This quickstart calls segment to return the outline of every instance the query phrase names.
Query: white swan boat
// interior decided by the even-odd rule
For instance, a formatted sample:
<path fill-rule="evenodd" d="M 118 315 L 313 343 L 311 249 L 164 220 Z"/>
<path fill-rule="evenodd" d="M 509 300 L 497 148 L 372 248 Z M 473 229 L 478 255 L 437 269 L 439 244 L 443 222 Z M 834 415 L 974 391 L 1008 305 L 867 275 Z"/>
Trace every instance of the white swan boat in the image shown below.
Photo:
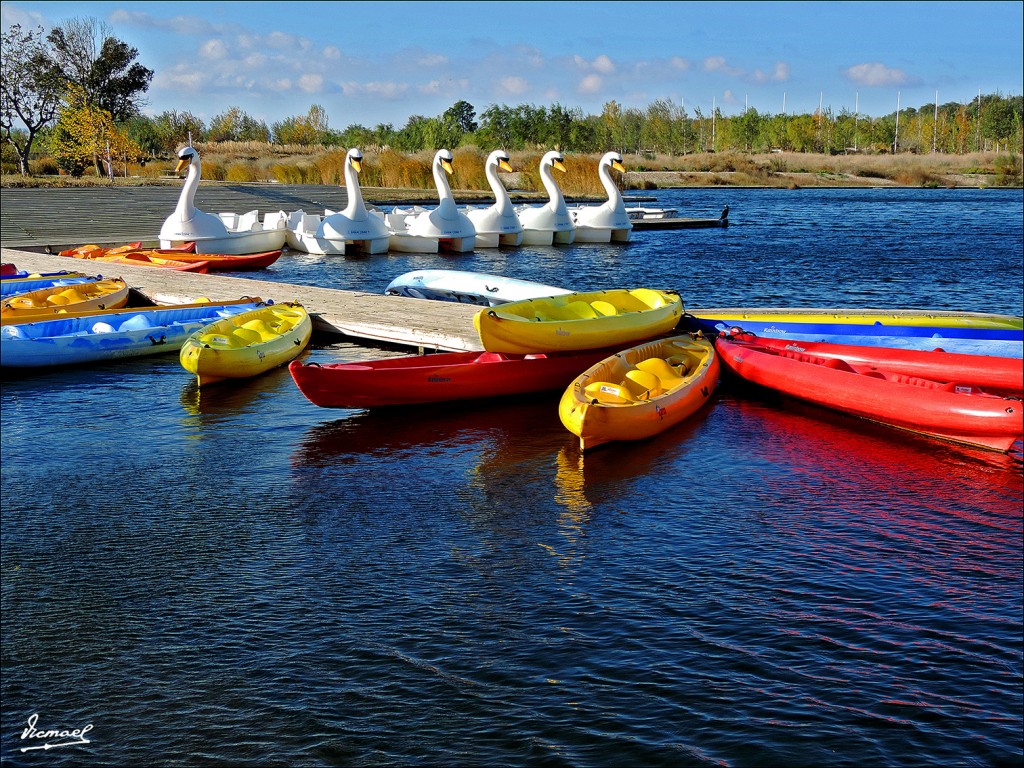
<path fill-rule="evenodd" d="M 396 278 L 386 287 L 384 294 L 389 295 L 472 304 L 482 306 L 495 306 L 511 302 L 567 294 L 573 291 L 557 287 L 503 276 L 455 270 L 428 270 L 413 270 Z"/>
<path fill-rule="evenodd" d="M 390 233 L 389 250 L 404 252 L 435 253 L 441 250 L 460 252 L 469 252 L 475 249 L 476 230 L 469 218 L 457 207 L 446 176 L 453 172 L 451 152 L 443 148 L 435 154 L 433 165 L 433 176 L 439 195 L 439 204 L 437 208 L 418 211 L 397 208 L 384 217 Z"/>
<path fill-rule="evenodd" d="M 498 175 L 499 169 L 508 172 L 512 171 L 508 154 L 502 150 L 496 150 L 490 153 L 485 163 L 485 173 L 496 200 L 494 204 L 485 208 L 468 208 L 464 211 L 476 230 L 476 248 L 496 248 L 502 246 L 510 247 L 519 246 L 523 240 L 523 229 L 508 193 Z"/>
<path fill-rule="evenodd" d="M 575 243 L 588 243 L 628 242 L 631 236 L 632 226 L 620 191 L 611 175 L 612 169 L 625 173 L 622 156 L 616 152 L 607 152 L 599 161 L 598 172 L 601 183 L 608 196 L 608 200 L 601 205 L 581 206 L 570 209 L 576 228 Z"/>
<path fill-rule="evenodd" d="M 176 170 L 179 172 L 187 167 L 188 173 L 174 213 L 165 220 L 159 235 L 160 247 L 165 249 L 191 242 L 196 242 L 196 253 L 241 255 L 278 250 L 284 247 L 287 239 L 286 216 L 283 211 L 269 213 L 260 222 L 258 209 L 244 214 L 224 213 L 216 215 L 199 210 L 195 207 L 195 196 L 201 177 L 201 162 L 198 152 L 192 147 L 185 147 L 178 154 L 179 162 Z"/>
<path fill-rule="evenodd" d="M 324 217 L 299 210 L 288 216 L 287 239 L 289 247 L 310 253 L 325 255 L 344 255 L 348 249 L 367 254 L 379 254 L 388 252 L 390 233 L 382 215 L 368 210 L 363 199 L 358 178 L 363 160 L 362 152 L 356 147 L 347 152 L 344 168 L 345 184 L 348 204 L 342 212 L 325 211 Z"/>
<path fill-rule="evenodd" d="M 550 151 L 541 158 L 539 169 L 542 182 L 549 195 L 549 202 L 542 206 L 523 206 L 515 210 L 523 228 L 523 245 L 550 245 L 555 244 L 566 245 L 574 242 L 576 229 L 561 191 L 552 174 L 552 167 L 565 173 L 564 157 L 558 151 Z"/>

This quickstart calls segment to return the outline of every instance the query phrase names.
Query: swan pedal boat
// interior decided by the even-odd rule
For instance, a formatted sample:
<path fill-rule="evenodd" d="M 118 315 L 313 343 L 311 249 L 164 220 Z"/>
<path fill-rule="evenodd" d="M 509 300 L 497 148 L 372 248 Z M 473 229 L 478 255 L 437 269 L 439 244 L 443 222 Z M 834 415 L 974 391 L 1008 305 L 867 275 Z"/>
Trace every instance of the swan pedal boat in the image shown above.
<path fill-rule="evenodd" d="M 987 313 L 925 310 L 784 308 L 750 309 L 690 309 L 684 316 L 679 327 L 713 336 L 736 326 L 761 338 L 779 338 L 803 341 L 922 350 L 941 349 L 945 352 L 1018 358 L 1024 357 L 1024 317 Z"/>
<path fill-rule="evenodd" d="M 622 156 L 617 152 L 608 152 L 601 157 L 598 166 L 599 178 L 608 197 L 607 201 L 600 205 L 580 206 L 569 209 L 576 230 L 575 235 L 575 243 L 596 243 L 629 242 L 633 228 L 620 191 L 611 174 L 612 169 L 625 173 Z"/>
<path fill-rule="evenodd" d="M 502 150 L 493 150 L 485 161 L 485 175 L 495 197 L 495 203 L 487 207 L 474 207 L 462 209 L 472 224 L 476 232 L 475 248 L 517 247 L 523 243 L 523 229 L 508 192 L 498 175 L 498 171 L 513 172 L 509 155 Z"/>
<path fill-rule="evenodd" d="M 80 272 L 69 272 L 39 273 L 33 273 L 23 277 L 7 278 L 0 280 L 0 299 L 45 288 L 59 286 L 66 286 L 96 281 L 103 278 L 98 275 L 90 276 Z"/>
<path fill-rule="evenodd" d="M 793 351 L 825 359 L 840 359 L 851 365 L 863 366 L 870 370 L 881 370 L 948 383 L 952 381 L 974 385 L 993 392 L 1024 395 L 1024 367 L 1020 359 L 990 356 L 951 353 L 940 350 L 916 350 L 767 338 L 758 337 L 739 328 L 733 328 L 724 336 L 729 340 L 756 342 L 759 346 L 778 351 Z"/>
<path fill-rule="evenodd" d="M 473 251 L 476 243 L 476 230 L 471 220 L 457 207 L 446 176 L 453 173 L 453 156 L 449 150 L 443 149 L 436 152 L 432 165 L 432 174 L 440 198 L 437 208 L 418 211 L 396 208 L 384 217 L 389 233 L 389 249 L 393 251 L 435 253 L 442 251 L 461 253 Z"/>
<path fill-rule="evenodd" d="M 49 287 L 13 296 L 4 300 L 0 306 L 0 323 L 4 324 L 46 319 L 59 315 L 78 315 L 89 311 L 122 308 L 128 303 L 130 289 L 126 282 L 118 277 L 66 286 Z"/>
<path fill-rule="evenodd" d="M 686 334 L 652 341 L 624 350 L 601 361 L 581 373 L 565 390 L 559 404 L 559 415 L 564 427 L 578 437 L 582 452 L 612 441 L 629 441 L 650 438 L 685 420 L 703 407 L 717 387 L 720 371 L 720 364 L 712 342 L 699 335 Z"/>
<path fill-rule="evenodd" d="M 740 335 L 733 337 L 719 336 L 715 343 L 724 367 L 740 379 L 808 403 L 895 428 L 943 440 L 1006 453 L 1024 436 L 1024 409 L 1020 398 L 1010 398 L 990 393 L 975 385 L 956 381 L 938 381 L 888 370 L 882 365 L 852 364 L 840 357 L 826 358 L 796 350 L 776 349 Z"/>
<path fill-rule="evenodd" d="M 218 320 L 196 331 L 186 339 L 181 348 L 179 358 L 184 369 L 196 375 L 199 387 L 230 379 L 250 378 L 292 361 L 308 346 L 312 333 L 312 321 L 306 309 L 299 303 L 268 304 L 268 305 Z"/>
<path fill-rule="evenodd" d="M 385 295 L 473 304 L 488 307 L 529 299 L 568 294 L 570 290 L 528 281 L 488 274 L 454 270 L 415 270 L 396 277 L 385 289 Z"/>
<path fill-rule="evenodd" d="M 570 353 L 508 354 L 488 352 L 455 352 L 393 358 L 366 362 L 326 364 L 291 362 L 289 370 L 299 390 L 314 405 L 327 408 L 364 408 L 406 405 L 509 396 L 562 389 L 581 371 L 609 354 L 608 349 Z"/>
<path fill-rule="evenodd" d="M 263 303 L 257 298 L 245 298 L 240 300 L 99 311 L 71 317 L 0 326 L 0 365 L 5 368 L 30 368 L 60 366 L 181 351 L 181 346 L 192 333 L 216 320 L 256 308 Z"/>
<path fill-rule="evenodd" d="M 347 207 L 341 212 L 325 210 L 323 218 L 300 210 L 289 214 L 286 225 L 288 246 L 292 249 L 320 255 L 344 255 L 349 250 L 371 255 L 386 253 L 389 249 L 390 234 L 382 213 L 368 210 L 362 196 L 358 176 L 362 169 L 363 155 L 360 149 L 352 148 L 347 151 L 344 168 Z"/>
<path fill-rule="evenodd" d="M 676 292 L 637 288 L 578 293 L 512 302 L 478 312 L 473 320 L 484 349 L 488 351 L 519 354 L 619 347 L 668 332 L 676 327 L 682 314 L 682 300 Z"/>
<path fill-rule="evenodd" d="M 194 242 L 196 253 L 237 255 L 269 252 L 284 248 L 287 237 L 286 214 L 282 211 L 267 213 L 261 222 L 258 209 L 242 214 L 228 213 L 212 214 L 195 208 L 195 196 L 201 177 L 201 160 L 198 152 L 192 147 L 185 147 L 178 154 L 179 162 L 176 169 L 178 173 L 187 168 L 187 175 L 175 211 L 164 221 L 159 234 L 160 248 L 166 249 Z"/>
<path fill-rule="evenodd" d="M 560 188 L 553 175 L 552 168 L 566 173 L 564 156 L 559 151 L 549 151 L 540 159 L 539 172 L 542 183 L 549 197 L 547 204 L 536 206 L 521 206 L 515 210 L 523 230 L 522 245 L 569 245 L 575 241 L 576 229 Z"/>

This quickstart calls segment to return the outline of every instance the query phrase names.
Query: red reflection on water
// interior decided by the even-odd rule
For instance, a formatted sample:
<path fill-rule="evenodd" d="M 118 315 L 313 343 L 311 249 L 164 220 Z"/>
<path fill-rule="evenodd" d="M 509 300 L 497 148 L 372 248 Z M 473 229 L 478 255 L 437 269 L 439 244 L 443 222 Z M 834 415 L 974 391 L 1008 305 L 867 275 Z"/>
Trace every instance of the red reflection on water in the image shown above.
<path fill-rule="evenodd" d="M 866 496 L 892 500 L 894 488 L 914 494 L 914 508 L 917 513 L 925 509 L 1003 530 L 1019 530 L 1024 500 L 1024 475 L 1020 440 L 1011 454 L 1003 454 L 940 442 L 786 399 L 767 402 L 729 396 L 722 406 L 734 409 L 739 419 L 756 424 L 765 437 L 758 444 L 759 458 L 781 464 L 809 478 L 816 478 L 821 486 L 856 489 L 856 503 L 849 508 L 850 514 L 867 514 L 861 503 Z M 891 522 L 894 535 L 914 535 L 908 528 L 925 528 L 936 523 L 904 509 L 878 506 L 870 510 L 871 515 Z M 844 497 L 837 493 L 832 500 L 842 506 Z"/>

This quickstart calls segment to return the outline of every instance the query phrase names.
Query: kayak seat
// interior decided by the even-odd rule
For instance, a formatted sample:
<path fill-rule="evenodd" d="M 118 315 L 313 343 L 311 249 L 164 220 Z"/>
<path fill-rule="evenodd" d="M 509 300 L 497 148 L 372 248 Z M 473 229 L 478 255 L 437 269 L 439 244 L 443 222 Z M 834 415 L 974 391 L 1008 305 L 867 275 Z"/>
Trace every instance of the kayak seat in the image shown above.
<path fill-rule="evenodd" d="M 243 346 L 248 346 L 259 343 L 265 338 L 256 330 L 247 327 L 248 323 L 245 326 L 240 327 L 232 331 L 232 335 L 240 341 Z"/>
<path fill-rule="evenodd" d="M 583 391 L 591 402 L 607 405 L 624 405 L 636 402 L 636 399 L 630 391 L 623 386 L 605 381 L 599 381 L 588 384 Z"/>
<path fill-rule="evenodd" d="M 828 359 L 823 365 L 823 367 L 848 372 L 854 372 L 854 369 L 844 361 L 840 359 Z"/>
<path fill-rule="evenodd" d="M 579 299 L 566 305 L 565 309 L 568 316 L 567 319 L 593 319 L 599 316 L 593 307 L 588 303 Z"/>
<path fill-rule="evenodd" d="M 641 361 L 636 364 L 637 369 L 652 374 L 657 377 L 660 382 L 661 386 L 664 390 L 670 390 L 676 387 L 682 383 L 683 379 L 673 367 L 664 359 L 659 357 L 654 357 Z"/>
<path fill-rule="evenodd" d="M 618 314 L 616 307 L 609 302 L 601 300 L 597 300 L 590 303 L 591 306 L 599 316 L 613 316 Z"/>
<path fill-rule="evenodd" d="M 198 341 L 204 345 L 215 349 L 220 348 L 224 349 L 233 348 L 237 348 L 243 345 L 242 340 L 232 334 L 227 335 L 219 333 L 206 333 L 198 337 Z"/>
<path fill-rule="evenodd" d="M 262 318 L 256 318 L 243 324 L 241 328 L 247 329 L 255 332 L 264 340 L 268 341 L 275 338 L 279 335 L 270 328 Z"/>
<path fill-rule="evenodd" d="M 101 321 L 91 325 L 91 332 L 95 334 L 113 333 L 117 331 L 113 326 L 105 322 Z"/>
<path fill-rule="evenodd" d="M 663 393 L 663 388 L 660 379 L 655 375 L 646 371 L 634 369 L 627 372 L 622 383 L 633 395 L 637 400 L 645 400 L 659 395 Z"/>
<path fill-rule="evenodd" d="M 476 358 L 475 362 L 482 363 L 502 362 L 508 359 L 506 356 L 500 353 L 488 352 L 484 352 Z"/>
<path fill-rule="evenodd" d="M 120 325 L 118 329 L 119 331 L 142 330 L 147 329 L 152 327 L 152 325 L 146 316 L 142 314 L 137 314 L 126 320 Z"/>

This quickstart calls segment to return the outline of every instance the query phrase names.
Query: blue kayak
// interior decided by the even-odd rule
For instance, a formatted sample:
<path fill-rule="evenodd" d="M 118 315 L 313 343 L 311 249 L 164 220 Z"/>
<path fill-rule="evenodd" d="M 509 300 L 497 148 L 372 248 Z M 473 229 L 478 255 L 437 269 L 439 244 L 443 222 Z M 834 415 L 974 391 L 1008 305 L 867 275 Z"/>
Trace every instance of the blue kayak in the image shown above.
<path fill-rule="evenodd" d="M 49 367 L 165 353 L 178 353 L 185 340 L 195 331 L 214 321 L 266 305 L 256 298 L 230 302 L 214 302 L 198 305 L 127 309 L 38 322 L 7 325 L 0 328 L 0 367 L 7 368 Z"/>
<path fill-rule="evenodd" d="M 800 310 L 789 309 L 769 310 L 710 310 L 692 309 L 684 314 L 679 327 L 686 330 L 701 331 L 712 337 L 735 327 L 768 338 L 929 351 L 939 349 L 952 353 L 1024 358 L 1024 323 L 1019 317 L 984 313 L 930 312 L 911 310 L 807 310 L 802 318 Z"/>
<path fill-rule="evenodd" d="M 23 293 L 50 287 L 69 285 L 100 280 L 102 276 L 89 276 L 76 272 L 57 272 L 55 273 L 39 273 L 27 274 L 21 277 L 4 277 L 0 282 L 0 298 L 6 298 Z"/>

